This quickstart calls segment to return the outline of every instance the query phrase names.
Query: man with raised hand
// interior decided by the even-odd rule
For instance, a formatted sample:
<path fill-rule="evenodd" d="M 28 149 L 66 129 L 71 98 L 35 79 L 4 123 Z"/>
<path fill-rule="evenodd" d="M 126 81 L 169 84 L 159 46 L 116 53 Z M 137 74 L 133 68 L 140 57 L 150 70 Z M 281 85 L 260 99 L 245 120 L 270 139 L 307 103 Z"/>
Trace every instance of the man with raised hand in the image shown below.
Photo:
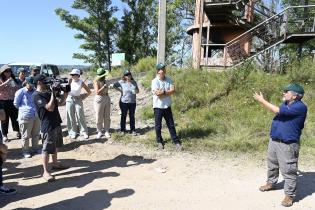
<path fill-rule="evenodd" d="M 278 107 L 265 100 L 262 93 L 254 93 L 253 98 L 259 102 L 268 110 L 276 114 L 274 118 L 273 117 L 270 134 L 270 139 L 268 147 L 267 162 L 268 167 L 267 176 L 267 183 L 258 189 L 263 192 L 273 190 L 278 180 L 279 174 L 279 168 L 284 180 L 284 190 L 285 196 L 281 204 L 286 207 L 289 207 L 293 205 L 295 194 L 296 196 L 297 181 L 298 161 L 300 145 L 300 140 L 301 132 L 303 128 L 307 113 L 307 107 L 301 100 L 304 94 L 304 88 L 298 84 L 294 83 L 287 86 L 283 89 L 283 103 Z"/>

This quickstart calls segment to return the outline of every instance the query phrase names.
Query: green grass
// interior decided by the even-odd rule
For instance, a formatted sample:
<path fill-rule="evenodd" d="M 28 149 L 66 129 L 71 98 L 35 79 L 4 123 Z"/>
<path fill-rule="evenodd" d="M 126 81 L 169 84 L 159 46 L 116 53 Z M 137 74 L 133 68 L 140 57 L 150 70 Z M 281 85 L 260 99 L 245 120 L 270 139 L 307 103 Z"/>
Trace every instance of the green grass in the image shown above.
<path fill-rule="evenodd" d="M 172 108 L 178 134 L 181 139 L 186 150 L 191 151 L 225 151 L 243 153 L 261 153 L 266 150 L 271 122 L 274 115 L 266 110 L 257 102 L 252 98 L 255 91 L 262 92 L 267 100 L 277 105 L 281 104 L 282 94 L 282 87 L 291 82 L 299 82 L 304 86 L 306 93 L 303 101 L 308 105 L 309 111 L 301 139 L 302 139 L 302 152 L 315 157 L 315 116 L 312 114 L 315 109 L 315 70 L 314 63 L 306 59 L 299 67 L 293 64 L 290 70 L 284 75 L 266 73 L 257 69 L 250 64 L 235 70 L 230 70 L 222 72 L 212 72 L 200 70 L 168 68 L 167 74 L 171 76 L 175 82 L 176 88 L 176 93 L 173 97 L 173 104 Z M 142 137 L 128 138 L 123 141 L 134 141 L 153 146 L 155 137 L 154 129 L 153 128 Z M 155 69 L 152 67 L 148 69 L 147 73 L 141 80 L 142 84 L 149 89 L 151 81 L 155 74 Z M 150 103 L 147 107 L 143 108 L 139 116 L 144 120 L 153 119 L 153 113 Z M 166 141 L 171 142 L 166 126 L 164 126 L 162 132 Z"/>

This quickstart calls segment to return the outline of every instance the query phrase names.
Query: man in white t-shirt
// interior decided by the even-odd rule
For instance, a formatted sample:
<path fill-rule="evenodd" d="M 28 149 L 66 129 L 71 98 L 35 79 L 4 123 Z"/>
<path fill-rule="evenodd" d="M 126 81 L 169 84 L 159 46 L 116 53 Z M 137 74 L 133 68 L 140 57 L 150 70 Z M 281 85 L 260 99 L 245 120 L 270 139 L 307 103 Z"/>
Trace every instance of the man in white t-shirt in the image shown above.
<path fill-rule="evenodd" d="M 176 131 L 171 108 L 171 102 L 172 104 L 171 96 L 175 91 L 175 87 L 173 82 L 170 78 L 166 76 L 166 72 L 165 65 L 159 62 L 156 67 L 157 71 L 157 75 L 152 81 L 151 85 L 151 89 L 153 94 L 153 106 L 155 119 L 155 123 L 156 139 L 159 149 L 164 149 L 164 143 L 163 139 L 161 135 L 162 122 L 162 118 L 164 118 L 170 133 L 172 140 L 175 145 L 176 149 L 181 150 L 181 143 L 176 133 Z"/>

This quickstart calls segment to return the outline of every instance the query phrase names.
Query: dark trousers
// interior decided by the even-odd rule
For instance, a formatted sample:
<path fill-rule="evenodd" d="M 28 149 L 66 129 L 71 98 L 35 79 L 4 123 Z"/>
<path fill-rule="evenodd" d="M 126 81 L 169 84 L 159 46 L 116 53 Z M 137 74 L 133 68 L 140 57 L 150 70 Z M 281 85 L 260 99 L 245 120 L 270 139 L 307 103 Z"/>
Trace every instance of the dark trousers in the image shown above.
<path fill-rule="evenodd" d="M 171 107 L 169 107 L 166 109 L 154 108 L 155 123 L 156 139 L 157 142 L 160 143 L 164 144 L 163 139 L 161 135 L 162 123 L 162 118 L 164 118 L 166 122 L 172 140 L 174 144 L 180 143 L 178 136 L 177 136 L 172 113 Z"/>
<path fill-rule="evenodd" d="M 13 131 L 15 131 L 19 132 L 19 125 L 17 120 L 18 116 L 18 110 L 13 104 L 13 100 L 0 100 L 0 108 L 4 109 L 5 110 L 6 118 L 5 120 L 1 122 L 1 127 L 3 136 L 7 136 L 8 132 L 9 121 L 9 117 L 10 117 L 12 125 Z"/>
<path fill-rule="evenodd" d="M 129 111 L 130 128 L 131 131 L 135 131 L 135 117 L 136 103 L 124 103 L 120 101 L 121 116 L 120 127 L 121 127 L 120 130 L 122 131 L 126 131 L 126 118 Z"/>
<path fill-rule="evenodd" d="M 3 177 L 2 170 L 2 166 L 3 162 L 1 156 L 0 158 L 0 188 L 3 184 L 3 178 L 2 175 Z"/>

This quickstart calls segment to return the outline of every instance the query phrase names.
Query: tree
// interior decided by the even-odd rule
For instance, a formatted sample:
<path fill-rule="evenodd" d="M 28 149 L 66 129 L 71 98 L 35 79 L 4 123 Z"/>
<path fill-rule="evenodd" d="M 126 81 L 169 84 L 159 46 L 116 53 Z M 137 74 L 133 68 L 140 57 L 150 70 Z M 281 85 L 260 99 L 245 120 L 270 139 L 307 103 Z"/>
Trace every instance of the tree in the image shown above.
<path fill-rule="evenodd" d="M 166 56 L 169 63 L 177 64 L 183 67 L 184 60 L 191 48 L 191 37 L 186 33 L 186 29 L 193 24 L 194 18 L 195 4 L 195 0 L 167 0 L 167 15 L 166 50 Z"/>
<path fill-rule="evenodd" d="M 136 63 L 139 59 L 144 57 L 149 56 L 155 55 L 156 51 L 154 44 L 156 42 L 155 38 L 156 39 L 153 28 L 155 27 L 154 22 L 153 16 L 155 15 L 154 0 L 135 0 L 131 1 L 127 0 L 121 0 L 124 2 L 130 7 L 128 9 L 124 9 L 124 14 L 120 23 L 119 31 L 118 36 L 117 47 L 122 51 L 126 53 L 126 60 L 132 64 Z"/>
<path fill-rule="evenodd" d="M 79 16 L 70 14 L 69 11 L 65 10 L 61 8 L 57 8 L 55 11 L 62 21 L 66 22 L 66 26 L 70 28 L 75 29 L 79 31 L 74 37 L 85 42 L 79 46 L 86 52 L 88 52 L 91 54 L 75 53 L 73 54 L 73 58 L 84 60 L 85 63 L 90 63 L 99 67 L 107 65 L 109 70 L 111 70 L 111 62 L 110 58 L 113 51 L 114 46 L 112 40 L 115 30 L 117 23 L 117 19 L 112 16 L 118 9 L 111 5 L 111 0 L 75 0 L 71 7 L 74 9 L 83 10 L 88 13 L 86 17 L 80 18 Z"/>

